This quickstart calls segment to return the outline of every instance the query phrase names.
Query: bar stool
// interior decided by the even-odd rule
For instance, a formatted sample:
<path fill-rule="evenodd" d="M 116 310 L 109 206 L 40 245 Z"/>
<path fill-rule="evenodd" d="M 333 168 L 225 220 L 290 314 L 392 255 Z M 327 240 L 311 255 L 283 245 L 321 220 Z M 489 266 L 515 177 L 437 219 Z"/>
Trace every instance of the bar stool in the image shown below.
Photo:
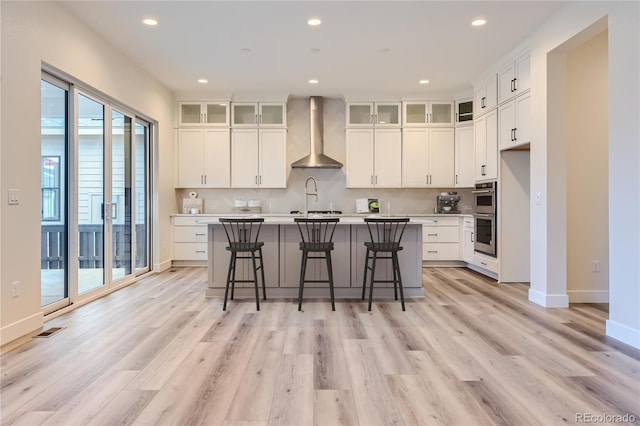
<path fill-rule="evenodd" d="M 266 300 L 266 292 L 263 263 L 262 250 L 264 243 L 258 241 L 259 234 L 264 218 L 220 218 L 219 221 L 223 226 L 228 239 L 229 244 L 226 248 L 231 254 L 225 289 L 223 307 L 223 311 L 226 310 L 228 291 L 231 284 L 231 300 L 234 299 L 235 282 L 253 282 L 255 289 L 256 307 L 259 312 L 258 270 L 260 270 L 262 283 L 263 295 L 264 300 Z M 236 280 L 236 269 L 237 259 L 252 259 L 253 280 Z M 256 264 L 259 259 L 259 265 Z"/>
<path fill-rule="evenodd" d="M 398 259 L 398 252 L 403 249 L 400 245 L 401 239 L 405 228 L 410 219 L 408 218 L 384 218 L 365 218 L 364 220 L 367 225 L 370 237 L 370 241 L 364 243 L 366 250 L 362 296 L 362 300 L 364 300 L 367 281 L 367 277 L 368 271 L 371 271 L 368 309 L 371 312 L 373 288 L 375 283 L 388 283 L 393 282 L 394 286 L 394 299 L 398 300 L 398 289 L 399 287 L 402 309 L 405 312 L 405 307 L 401 275 Z M 393 276 L 393 280 L 376 280 L 375 275 L 377 259 L 388 259 L 392 261 Z M 369 267 L 370 260 L 373 262 Z"/>
<path fill-rule="evenodd" d="M 334 244 L 332 240 L 336 225 L 339 221 L 339 218 L 294 218 L 295 223 L 298 225 L 302 241 L 299 243 L 299 247 L 302 252 L 301 268 L 299 288 L 299 296 L 298 311 L 301 311 L 304 283 L 329 283 L 331 303 L 332 310 L 335 312 L 333 275 L 331 257 L 331 252 L 334 248 Z M 328 280 L 306 280 L 307 259 L 325 259 L 328 273 Z"/>

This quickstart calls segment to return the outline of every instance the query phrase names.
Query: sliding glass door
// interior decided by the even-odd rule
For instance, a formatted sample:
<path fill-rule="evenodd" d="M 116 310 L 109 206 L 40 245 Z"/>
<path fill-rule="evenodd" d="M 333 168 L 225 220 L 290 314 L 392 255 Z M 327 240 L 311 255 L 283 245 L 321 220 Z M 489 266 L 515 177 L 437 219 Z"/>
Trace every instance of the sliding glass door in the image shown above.
<path fill-rule="evenodd" d="M 43 72 L 41 87 L 42 98 L 41 133 L 42 240 L 41 245 L 41 304 L 46 314 L 79 300 L 86 299 L 120 284 L 130 282 L 134 277 L 150 270 L 151 166 L 150 150 L 152 125 L 125 108 L 116 106 L 92 94 Z"/>

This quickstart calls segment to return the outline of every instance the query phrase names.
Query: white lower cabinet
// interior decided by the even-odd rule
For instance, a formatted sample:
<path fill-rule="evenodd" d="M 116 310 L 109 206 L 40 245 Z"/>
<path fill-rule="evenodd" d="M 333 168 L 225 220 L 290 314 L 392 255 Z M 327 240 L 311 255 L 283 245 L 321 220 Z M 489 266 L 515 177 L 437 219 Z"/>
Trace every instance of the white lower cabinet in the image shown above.
<path fill-rule="evenodd" d="M 173 217 L 173 261 L 198 262 L 206 262 L 208 253 L 207 242 L 207 226 L 196 223 L 196 218 L 186 217 Z"/>
<path fill-rule="evenodd" d="M 474 253 L 474 260 L 473 264 L 488 271 L 498 274 L 498 260 L 493 257 L 484 255 L 480 253 Z"/>
<path fill-rule="evenodd" d="M 474 219 L 471 217 L 463 217 L 463 261 L 464 261 L 470 264 L 474 264 L 474 257 L 475 253 L 474 248 Z"/>
<path fill-rule="evenodd" d="M 461 260 L 460 251 L 460 226 L 458 217 L 445 217 L 432 220 L 434 224 L 424 225 L 422 230 L 423 234 L 423 261 L 457 261 Z"/>

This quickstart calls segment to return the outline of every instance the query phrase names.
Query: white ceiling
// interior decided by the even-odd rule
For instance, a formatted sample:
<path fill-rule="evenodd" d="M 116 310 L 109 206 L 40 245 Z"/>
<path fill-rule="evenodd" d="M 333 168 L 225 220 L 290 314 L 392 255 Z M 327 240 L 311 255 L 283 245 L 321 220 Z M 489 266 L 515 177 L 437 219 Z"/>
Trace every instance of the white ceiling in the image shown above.
<path fill-rule="evenodd" d="M 410 98 L 469 91 L 471 82 L 515 47 L 552 14 L 566 3 L 559 1 L 237 1 L 62 1 L 63 6 L 94 29 L 112 44 L 176 93 L 218 93 L 222 95 L 280 94 L 296 96 L 320 95 L 324 96 L 369 95 Z M 489 21 L 484 28 L 471 28 L 470 21 L 481 16 Z M 142 18 L 152 16 L 160 22 L 156 28 L 142 25 Z M 315 15 L 324 21 L 320 27 L 309 27 L 306 22 Z M 210 80 L 206 86 L 196 82 L 201 76 Z M 419 79 L 430 79 L 429 85 L 418 85 Z M 313 77 L 320 83 L 312 86 L 307 81 Z"/>

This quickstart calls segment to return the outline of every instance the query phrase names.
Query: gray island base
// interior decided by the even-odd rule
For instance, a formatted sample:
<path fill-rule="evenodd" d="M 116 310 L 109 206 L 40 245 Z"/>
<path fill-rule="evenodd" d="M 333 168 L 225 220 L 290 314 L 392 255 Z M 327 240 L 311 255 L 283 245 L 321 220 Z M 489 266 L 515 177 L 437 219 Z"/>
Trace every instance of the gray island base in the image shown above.
<path fill-rule="evenodd" d="M 267 298 L 297 298 L 300 275 L 301 255 L 299 248 L 300 236 L 298 228 L 292 217 L 266 217 L 260 232 L 260 241 L 264 242 L 263 252 L 265 279 L 267 290 Z M 335 294 L 335 298 L 361 298 L 365 256 L 364 242 L 370 240 L 367 227 L 362 218 L 341 217 L 335 231 L 333 239 L 335 246 L 332 256 Z M 424 297 L 422 282 L 422 221 L 412 221 L 407 224 L 402 240 L 403 249 L 399 254 L 399 259 L 405 298 Z M 230 254 L 225 248 L 229 244 L 223 228 L 217 219 L 210 218 L 198 222 L 208 225 L 208 286 L 206 290 L 206 297 L 223 297 L 227 276 Z M 328 283 L 307 283 L 305 287 L 305 299 L 320 298 L 329 298 Z M 322 261 L 309 261 L 307 269 L 307 279 L 327 280 L 326 264 Z M 375 283 L 374 288 L 374 300 L 393 298 L 393 283 Z M 390 260 L 379 260 L 376 269 L 376 280 L 393 280 Z M 241 280 L 252 279 L 251 260 L 238 262 L 236 279 Z M 253 283 L 236 283 L 235 297 L 254 298 Z"/>

